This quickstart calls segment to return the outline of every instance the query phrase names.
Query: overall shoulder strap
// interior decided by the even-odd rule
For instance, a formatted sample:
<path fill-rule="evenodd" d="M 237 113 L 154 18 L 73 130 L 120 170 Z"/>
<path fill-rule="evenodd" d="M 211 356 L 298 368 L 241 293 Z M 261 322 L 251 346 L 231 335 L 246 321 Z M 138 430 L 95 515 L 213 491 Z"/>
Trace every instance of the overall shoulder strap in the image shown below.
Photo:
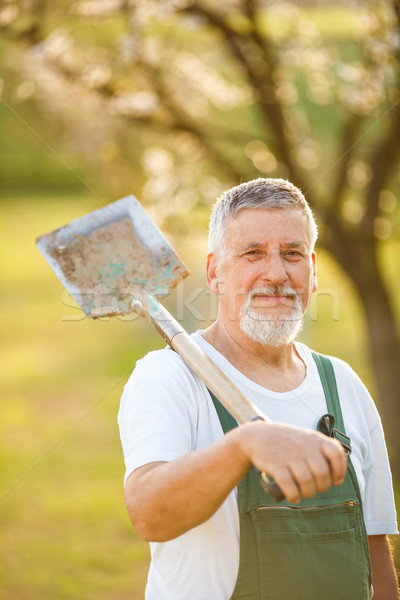
<path fill-rule="evenodd" d="M 227 410 L 212 392 L 208 390 L 213 402 L 222 427 L 224 433 L 226 433 L 232 429 L 238 426 L 238 424 L 234 418 Z"/>
<path fill-rule="evenodd" d="M 332 363 L 328 357 L 312 351 L 312 355 L 317 367 L 323 388 L 327 404 L 328 411 L 334 415 L 337 427 L 341 432 L 346 433 L 337 387 L 336 379 Z"/>
<path fill-rule="evenodd" d="M 340 432 L 346 434 L 344 422 L 338 393 L 336 379 L 332 363 L 328 357 L 312 351 L 313 357 L 318 369 L 319 374 L 325 395 L 328 411 L 334 415 L 339 435 L 334 436 L 340 441 Z M 348 466 L 351 479 L 356 493 L 361 506 L 362 502 L 360 490 L 354 467 L 351 460 L 350 455 L 348 458 Z"/>

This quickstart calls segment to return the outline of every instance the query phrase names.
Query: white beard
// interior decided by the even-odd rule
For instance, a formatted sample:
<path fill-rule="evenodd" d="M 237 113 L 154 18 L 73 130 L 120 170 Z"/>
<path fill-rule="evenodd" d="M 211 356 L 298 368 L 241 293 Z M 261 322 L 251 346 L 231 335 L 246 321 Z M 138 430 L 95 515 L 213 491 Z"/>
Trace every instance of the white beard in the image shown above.
<path fill-rule="evenodd" d="M 252 290 L 249 294 L 246 303 L 242 306 L 241 319 L 239 325 L 241 330 L 251 339 L 265 346 L 280 347 L 288 344 L 293 341 L 303 328 L 303 314 L 301 302 L 296 291 L 291 288 L 284 286 L 266 286 L 268 287 Z M 280 318 L 274 318 L 259 312 L 251 306 L 252 299 L 258 294 L 294 297 L 295 302 L 292 310 Z"/>

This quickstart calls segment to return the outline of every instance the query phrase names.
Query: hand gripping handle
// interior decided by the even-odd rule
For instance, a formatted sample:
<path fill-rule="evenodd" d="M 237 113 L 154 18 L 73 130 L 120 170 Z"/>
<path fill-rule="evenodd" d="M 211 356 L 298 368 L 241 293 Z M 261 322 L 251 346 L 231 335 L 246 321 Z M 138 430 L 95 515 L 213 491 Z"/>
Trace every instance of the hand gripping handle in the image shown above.
<path fill-rule="evenodd" d="M 260 472 L 260 482 L 265 491 L 277 502 L 280 502 L 285 499 L 285 497 L 282 491 L 279 486 L 268 477 L 265 472 Z"/>
<path fill-rule="evenodd" d="M 280 502 L 286 498 L 279 486 L 264 472 L 259 472 L 260 483 L 263 488 L 276 502 Z M 262 416 L 258 416 L 254 418 L 253 417 L 252 421 L 260 420 L 265 421 L 265 420 Z"/>

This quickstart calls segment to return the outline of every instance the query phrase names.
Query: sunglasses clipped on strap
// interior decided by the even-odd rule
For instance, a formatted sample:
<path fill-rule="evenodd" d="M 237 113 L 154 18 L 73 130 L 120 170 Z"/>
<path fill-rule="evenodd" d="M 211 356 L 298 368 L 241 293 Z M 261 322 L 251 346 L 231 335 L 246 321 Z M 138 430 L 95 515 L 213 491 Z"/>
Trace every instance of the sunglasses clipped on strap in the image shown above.
<path fill-rule="evenodd" d="M 328 413 L 321 417 L 318 423 L 317 430 L 326 435 L 333 438 L 337 439 L 341 444 L 347 457 L 351 454 L 351 441 L 349 437 L 335 428 L 335 418 L 332 414 Z"/>

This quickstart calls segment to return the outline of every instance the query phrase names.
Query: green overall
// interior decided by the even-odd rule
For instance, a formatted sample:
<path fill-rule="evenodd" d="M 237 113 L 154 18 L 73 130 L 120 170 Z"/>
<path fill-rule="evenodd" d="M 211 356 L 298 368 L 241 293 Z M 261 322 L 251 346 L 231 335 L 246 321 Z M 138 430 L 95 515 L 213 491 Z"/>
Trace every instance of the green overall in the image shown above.
<path fill-rule="evenodd" d="M 231 600 L 366 600 L 370 599 L 371 571 L 367 536 L 363 518 L 360 492 L 354 468 L 349 457 L 348 470 L 344 483 L 339 487 L 334 487 L 309 499 L 304 499 L 298 504 L 290 506 L 286 501 L 278 504 L 262 490 L 256 468 L 251 469 L 238 486 L 238 497 L 240 517 L 240 560 L 238 576 Z M 327 357 L 313 353 L 324 390 L 328 410 L 335 418 L 337 430 L 345 433 L 343 420 L 333 367 Z M 236 421 L 211 393 L 224 433 L 237 426 Z"/>

